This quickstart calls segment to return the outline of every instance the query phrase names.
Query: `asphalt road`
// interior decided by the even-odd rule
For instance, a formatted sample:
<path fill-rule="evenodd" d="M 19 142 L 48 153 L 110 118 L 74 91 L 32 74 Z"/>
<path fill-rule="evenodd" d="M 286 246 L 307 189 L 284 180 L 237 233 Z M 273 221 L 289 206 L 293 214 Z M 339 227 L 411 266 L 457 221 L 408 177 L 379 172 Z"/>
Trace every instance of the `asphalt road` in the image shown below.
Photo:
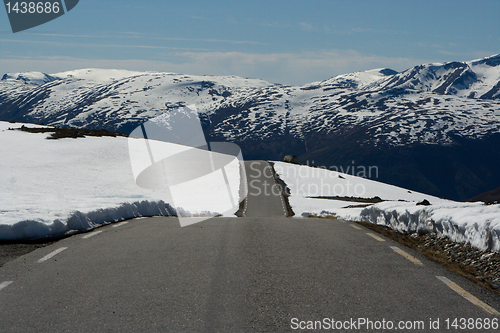
<path fill-rule="evenodd" d="M 182 228 L 176 218 L 144 218 L 101 228 L 97 232 L 73 236 L 32 252 L 0 267 L 0 332 L 287 332 L 299 326 L 306 327 L 309 321 L 341 321 L 352 329 L 343 331 L 383 332 L 390 331 L 438 332 L 462 332 L 467 330 L 446 329 L 446 319 L 473 318 L 475 324 L 500 317 L 487 312 L 493 310 L 472 303 L 452 288 L 458 286 L 469 293 L 496 309 L 500 309 L 500 298 L 388 239 L 374 237 L 371 231 L 353 223 L 327 219 L 308 219 L 275 217 L 216 218 Z M 384 320 L 396 327 L 401 323 L 416 329 L 400 330 L 375 329 Z M 359 320 L 371 321 L 374 329 L 359 326 Z M 431 329 L 429 320 L 439 320 L 439 329 Z M 499 331 L 480 328 L 472 332 Z M 320 330 L 295 330 L 311 332 Z M 390 247 L 398 247 L 403 253 Z"/>
<path fill-rule="evenodd" d="M 247 178 L 248 193 L 243 210 L 243 216 L 248 217 L 287 217 L 288 215 L 283 197 L 282 198 L 281 190 L 275 181 L 272 168 L 267 161 L 245 161 L 245 166 Z"/>

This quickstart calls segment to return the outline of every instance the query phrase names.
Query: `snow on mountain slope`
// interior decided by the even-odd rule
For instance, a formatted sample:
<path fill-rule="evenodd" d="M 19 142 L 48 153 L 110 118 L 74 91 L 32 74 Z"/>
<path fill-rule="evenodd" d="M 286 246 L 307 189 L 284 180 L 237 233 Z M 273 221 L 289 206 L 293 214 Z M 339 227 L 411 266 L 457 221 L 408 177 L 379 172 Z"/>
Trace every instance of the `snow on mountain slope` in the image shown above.
<path fill-rule="evenodd" d="M 474 97 L 481 96 L 486 96 L 482 98 L 487 98 L 491 99 L 500 97 L 499 91 L 500 85 L 500 55 L 486 58 L 468 62 L 468 63 L 473 69 L 475 73 L 477 78 L 477 82 L 474 86 L 474 91 L 472 92 Z"/>
<path fill-rule="evenodd" d="M 60 79 L 35 87 L 28 91 L 22 88 L 17 90 L 10 86 L 0 85 L 0 98 L 4 101 L 3 107 L 15 113 L 26 111 L 25 118 L 59 126 L 119 129 L 131 122 L 135 124 L 138 119 L 146 120 L 170 109 L 195 103 L 200 111 L 214 109 L 216 104 L 233 94 L 250 89 L 272 85 L 264 81 L 231 77 L 189 76 L 180 74 L 87 69 L 65 72 L 55 74 Z"/>
<path fill-rule="evenodd" d="M 438 94 L 473 98 L 490 99 L 498 97 L 498 84 L 500 77 L 500 68 L 499 63 L 500 55 L 496 55 L 485 59 L 467 62 L 453 62 L 442 64 L 441 63 L 417 66 L 398 74 L 394 75 L 392 79 L 381 83 L 379 87 L 386 89 L 391 89 L 410 90 L 418 92 L 427 92 L 431 91 Z"/>
<path fill-rule="evenodd" d="M 398 73 L 391 69 L 385 68 L 383 69 L 376 69 L 359 72 L 352 73 L 340 75 L 330 79 L 323 81 L 319 84 L 323 89 L 341 87 L 345 88 L 358 89 L 368 89 L 373 86 L 378 85 Z"/>
<path fill-rule="evenodd" d="M 396 89 L 366 90 L 353 89 L 338 82 L 346 82 L 342 76 L 319 84 L 300 87 L 288 87 L 276 86 L 261 88 L 251 95 L 238 100 L 230 99 L 223 101 L 217 109 L 213 110 L 210 114 L 217 114 L 218 110 L 231 109 L 242 111 L 228 114 L 224 123 L 213 123 L 213 135 L 230 140 L 237 138 L 247 139 L 264 138 L 284 134 L 288 131 L 292 136 L 302 139 L 313 133 L 331 134 L 356 126 L 363 126 L 368 142 L 377 145 L 406 145 L 415 143 L 434 144 L 448 144 L 452 142 L 451 135 L 476 138 L 500 132 L 500 101 L 496 99 L 488 100 L 467 98 L 454 95 L 441 95 L 432 91 L 410 92 Z M 365 84 L 349 82 L 348 86 L 353 85 L 374 88 L 380 81 Z M 381 80 L 386 82 L 390 77 Z"/>
<path fill-rule="evenodd" d="M 332 215 L 340 219 L 361 221 L 365 221 L 390 227 L 396 230 L 414 232 L 434 232 L 448 237 L 453 241 L 470 244 L 479 249 L 500 252 L 500 205 L 486 205 L 480 202 L 474 203 L 465 203 L 442 199 L 435 197 L 348 174 L 329 170 L 309 167 L 280 162 L 274 162 L 276 172 L 287 185 L 290 190 L 289 202 L 292 208 L 297 216 L 304 216 L 315 215 L 319 216 Z M 372 204 L 355 201 L 355 198 L 371 199 L 375 197 L 382 198 L 384 202 Z M 343 200 L 322 199 L 313 197 L 343 197 Z M 431 205 L 416 205 L 424 200 L 428 200 Z"/>
<path fill-rule="evenodd" d="M 100 69 L 91 68 L 87 69 L 82 69 L 63 72 L 57 73 L 52 76 L 62 79 L 68 79 L 85 80 L 99 82 L 113 81 L 120 80 L 127 77 L 137 76 L 145 73 L 144 72 L 132 71 L 127 70 L 105 69 Z"/>
<path fill-rule="evenodd" d="M 0 81 L 0 119 L 76 127 L 99 128 L 128 132 L 142 122 L 179 106 L 194 104 L 203 115 L 204 126 L 211 137 L 237 142 L 267 139 L 287 135 L 306 144 L 308 135 L 320 133 L 326 135 L 338 133 L 357 126 L 362 127 L 368 144 L 397 146 L 417 143 L 430 144 L 451 144 L 455 135 L 474 139 L 500 132 L 500 54 L 475 61 L 420 65 L 399 73 L 388 69 L 379 69 L 342 75 L 327 80 L 298 87 L 273 84 L 260 80 L 235 77 L 199 76 L 163 73 L 89 69 L 58 73 L 53 76 L 59 78 L 40 85 L 26 85 L 22 79 L 16 86 L 10 79 Z"/>
<path fill-rule="evenodd" d="M 58 79 L 57 75 L 49 75 L 44 73 L 38 72 L 27 72 L 25 73 L 10 73 L 4 74 L 0 81 L 4 82 L 17 83 L 36 86 L 45 84 L 45 83 L 53 81 Z"/>

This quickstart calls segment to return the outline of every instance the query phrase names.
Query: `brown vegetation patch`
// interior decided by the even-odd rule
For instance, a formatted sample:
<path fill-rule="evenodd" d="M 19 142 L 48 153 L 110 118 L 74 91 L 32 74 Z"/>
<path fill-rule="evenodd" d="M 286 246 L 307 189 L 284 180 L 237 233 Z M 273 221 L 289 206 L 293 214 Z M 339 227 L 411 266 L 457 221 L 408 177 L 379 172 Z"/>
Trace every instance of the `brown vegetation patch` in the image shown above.
<path fill-rule="evenodd" d="M 386 201 L 377 196 L 372 198 L 349 197 L 332 196 L 316 196 L 312 197 L 307 198 L 320 199 L 336 200 L 341 201 L 358 202 L 361 203 L 378 203 Z"/>
<path fill-rule="evenodd" d="M 47 127 L 33 128 L 27 127 L 24 125 L 20 128 L 15 129 L 9 128 L 11 130 L 20 130 L 25 132 L 34 133 L 52 133 L 47 139 L 75 138 L 83 138 L 87 136 L 101 137 L 106 136 L 111 137 L 115 137 L 119 136 L 123 137 L 127 137 L 127 135 L 122 133 L 116 132 L 112 132 L 104 129 L 98 130 L 87 129 L 65 128 L 55 128 Z"/>

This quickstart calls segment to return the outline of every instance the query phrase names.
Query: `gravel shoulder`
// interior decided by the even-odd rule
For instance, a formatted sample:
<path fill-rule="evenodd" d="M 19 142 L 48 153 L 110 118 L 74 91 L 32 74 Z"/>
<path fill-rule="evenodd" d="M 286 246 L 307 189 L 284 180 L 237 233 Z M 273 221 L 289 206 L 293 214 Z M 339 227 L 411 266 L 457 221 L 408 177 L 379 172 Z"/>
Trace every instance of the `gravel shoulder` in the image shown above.
<path fill-rule="evenodd" d="M 449 270 L 459 274 L 465 277 L 479 285 L 500 295 L 500 254 L 495 252 L 482 251 L 475 248 L 469 244 L 457 243 L 433 233 L 421 235 L 414 233 L 399 232 L 388 227 L 365 222 L 355 222 L 382 235 L 425 255 L 428 258 L 442 265 Z"/>
<path fill-rule="evenodd" d="M 15 259 L 21 256 L 31 252 L 37 249 L 53 244 L 56 241 L 47 241 L 49 242 L 15 243 L 0 243 L 0 267 L 6 263 Z"/>

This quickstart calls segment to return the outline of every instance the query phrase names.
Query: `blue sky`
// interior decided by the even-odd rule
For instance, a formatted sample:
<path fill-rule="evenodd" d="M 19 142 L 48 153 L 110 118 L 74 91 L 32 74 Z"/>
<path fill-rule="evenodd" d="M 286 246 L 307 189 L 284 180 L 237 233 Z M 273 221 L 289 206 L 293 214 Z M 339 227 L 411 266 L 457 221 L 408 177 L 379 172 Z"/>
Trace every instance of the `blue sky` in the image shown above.
<path fill-rule="evenodd" d="M 168 0 L 132 1 L 128 0 L 112 1 L 81 0 L 73 10 L 57 19 L 24 32 L 12 34 L 5 9 L 0 11 L 0 73 L 26 71 L 40 71 L 51 73 L 82 68 L 112 68 L 172 72 L 189 74 L 230 75 L 265 79 L 271 82 L 296 85 L 325 79 L 340 74 L 382 67 L 388 67 L 399 71 L 422 63 L 470 60 L 500 53 L 500 0 L 474 1 L 445 0 L 397 1 L 340 1 L 328 0 L 248 1 Z"/>

